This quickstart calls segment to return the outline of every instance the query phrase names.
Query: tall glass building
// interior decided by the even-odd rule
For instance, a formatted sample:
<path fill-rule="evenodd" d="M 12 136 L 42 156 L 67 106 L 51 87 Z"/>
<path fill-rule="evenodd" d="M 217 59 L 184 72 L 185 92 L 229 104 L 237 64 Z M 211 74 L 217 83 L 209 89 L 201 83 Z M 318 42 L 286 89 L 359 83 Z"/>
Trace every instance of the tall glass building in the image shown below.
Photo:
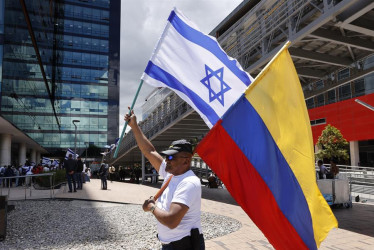
<path fill-rule="evenodd" d="M 79 153 L 85 149 L 88 143 L 101 147 L 113 143 L 118 136 L 119 124 L 119 84 L 120 46 L 120 0 L 66 0 L 62 1 L 44 0 L 0 0 L 0 73 L 1 98 L 0 114 L 39 143 L 52 154 L 64 151 L 68 148 L 74 149 L 75 139 L 75 124 L 77 128 L 77 148 Z"/>

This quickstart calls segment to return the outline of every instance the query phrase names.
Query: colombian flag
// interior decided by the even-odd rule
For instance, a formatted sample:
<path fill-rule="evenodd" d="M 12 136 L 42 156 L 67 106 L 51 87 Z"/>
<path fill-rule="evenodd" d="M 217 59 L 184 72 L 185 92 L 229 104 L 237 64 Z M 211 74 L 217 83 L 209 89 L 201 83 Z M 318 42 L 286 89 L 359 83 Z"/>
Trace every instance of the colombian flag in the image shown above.
<path fill-rule="evenodd" d="M 303 94 L 295 68 L 287 48 L 288 43 L 272 60 L 264 69 L 238 100 L 214 126 L 204 139 L 199 144 L 196 151 L 200 156 L 222 180 L 231 194 L 276 249 L 317 249 L 333 227 L 337 227 L 337 221 L 318 188 L 316 181 L 313 144 L 310 123 Z"/>

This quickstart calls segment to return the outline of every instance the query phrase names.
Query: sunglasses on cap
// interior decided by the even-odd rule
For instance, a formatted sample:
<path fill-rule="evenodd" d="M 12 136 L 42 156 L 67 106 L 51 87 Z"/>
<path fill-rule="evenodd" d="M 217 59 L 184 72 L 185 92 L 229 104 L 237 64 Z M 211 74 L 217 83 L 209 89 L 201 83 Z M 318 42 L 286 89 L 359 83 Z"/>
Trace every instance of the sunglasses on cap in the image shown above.
<path fill-rule="evenodd" d="M 165 160 L 167 160 L 171 161 L 177 158 L 191 158 L 189 157 L 178 156 L 172 155 L 166 155 L 165 158 Z"/>

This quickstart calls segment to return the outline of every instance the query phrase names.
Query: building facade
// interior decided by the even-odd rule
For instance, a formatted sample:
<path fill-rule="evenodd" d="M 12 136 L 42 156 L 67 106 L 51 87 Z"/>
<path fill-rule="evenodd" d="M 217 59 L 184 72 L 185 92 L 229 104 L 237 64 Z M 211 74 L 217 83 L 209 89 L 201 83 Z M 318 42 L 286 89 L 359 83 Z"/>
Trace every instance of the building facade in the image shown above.
<path fill-rule="evenodd" d="M 319 94 L 306 99 L 306 103 L 308 108 L 312 129 L 314 143 L 317 143 L 318 139 L 326 125 L 330 124 L 340 130 L 343 136 L 350 144 L 351 160 L 351 164 L 357 166 L 359 165 L 364 166 L 374 167 L 374 111 L 370 110 L 366 107 L 358 104 L 356 100 L 362 101 L 370 105 L 374 105 L 374 72 L 354 80 L 350 79 L 352 72 L 352 68 L 346 68 L 334 73 L 333 77 L 342 82 L 339 86 L 326 90 Z M 374 64 L 374 54 L 362 60 L 362 66 L 364 70 L 373 68 Z M 312 88 L 322 88 L 326 84 L 324 79 L 312 83 Z"/>
<path fill-rule="evenodd" d="M 350 165 L 374 166 L 374 112 L 358 103 L 363 102 L 374 107 L 374 28 L 373 24 L 374 16 L 374 5 L 372 1 L 356 1 L 348 0 L 326 1 L 287 0 L 283 1 L 271 0 L 243 0 L 241 4 L 231 13 L 212 31 L 211 35 L 216 37 L 222 47 L 231 57 L 236 58 L 245 70 L 255 77 L 287 41 L 291 42 L 289 50 L 303 89 L 312 127 L 314 144 L 327 124 L 337 127 L 350 144 Z"/>
<path fill-rule="evenodd" d="M 60 154 L 68 148 L 74 149 L 76 140 L 77 153 L 82 153 L 89 143 L 101 147 L 113 143 L 118 135 L 119 125 L 119 79 L 120 51 L 120 19 L 121 1 L 99 0 L 69 0 L 61 1 L 39 0 L 18 1 L 0 0 L 0 53 L 1 115 L 40 144 L 52 154 Z"/>

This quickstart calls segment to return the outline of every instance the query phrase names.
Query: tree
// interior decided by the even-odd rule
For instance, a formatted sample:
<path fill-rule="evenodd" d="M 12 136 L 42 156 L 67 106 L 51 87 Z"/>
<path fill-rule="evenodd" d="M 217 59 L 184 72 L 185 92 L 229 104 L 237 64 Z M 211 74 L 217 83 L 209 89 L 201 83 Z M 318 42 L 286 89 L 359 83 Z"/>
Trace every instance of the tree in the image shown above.
<path fill-rule="evenodd" d="M 339 130 L 335 127 L 328 124 L 322 132 L 321 136 L 318 139 L 317 146 L 321 149 L 316 153 L 316 157 L 320 159 L 324 159 L 326 158 L 331 160 L 335 159 L 340 162 L 341 161 L 346 161 L 349 159 L 348 150 L 348 143 Z"/>

